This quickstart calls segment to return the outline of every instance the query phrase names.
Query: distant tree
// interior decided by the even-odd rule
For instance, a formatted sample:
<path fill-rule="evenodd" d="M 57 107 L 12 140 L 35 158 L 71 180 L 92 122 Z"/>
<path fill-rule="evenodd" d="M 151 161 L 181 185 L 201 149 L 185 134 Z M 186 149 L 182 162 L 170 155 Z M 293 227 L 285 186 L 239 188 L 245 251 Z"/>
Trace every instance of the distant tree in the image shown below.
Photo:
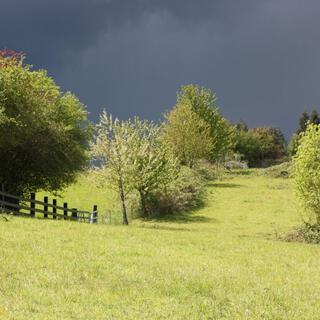
<path fill-rule="evenodd" d="M 44 70 L 33 71 L 30 65 L 24 64 L 24 55 L 8 50 L 0 51 L 0 182 L 8 192 L 20 195 L 27 192 L 43 189 L 48 191 L 60 189 L 73 182 L 77 173 L 86 167 L 88 142 L 91 136 L 91 130 L 87 120 L 87 113 L 83 104 L 71 93 L 62 93 L 59 88 Z"/>
<path fill-rule="evenodd" d="M 169 147 L 174 155 L 179 158 L 181 164 L 193 167 L 198 160 L 210 157 L 213 142 L 210 133 L 210 125 L 196 113 L 192 109 L 188 104 L 187 100 L 185 103 L 180 102 L 177 106 L 172 109 L 169 113 L 165 114 L 165 122 L 162 137 L 165 145 Z"/>
<path fill-rule="evenodd" d="M 301 115 L 299 119 L 299 127 L 296 132 L 296 133 L 292 135 L 290 143 L 288 149 L 291 156 L 293 156 L 296 154 L 300 139 L 301 136 L 306 130 L 309 123 L 317 125 L 320 124 L 320 120 L 319 115 L 316 109 L 313 109 L 309 115 L 307 111 L 305 110 Z"/>
<path fill-rule="evenodd" d="M 216 105 L 216 95 L 209 89 L 195 85 L 185 85 L 187 86 L 182 86 L 177 95 L 177 104 L 190 106 L 193 111 L 204 121 L 209 125 L 210 134 L 212 141 L 209 159 L 212 161 L 218 161 L 222 159 L 231 151 L 234 140 L 234 130 L 230 123 L 221 115 Z"/>
<path fill-rule="evenodd" d="M 303 132 L 299 134 L 295 133 L 292 136 L 290 142 L 288 146 L 288 151 L 291 156 L 294 156 L 296 154 L 299 144 L 299 140 Z"/>
<path fill-rule="evenodd" d="M 300 134 L 301 132 L 305 132 L 306 128 L 307 128 L 308 122 L 310 119 L 310 117 L 307 111 L 305 110 L 304 110 L 299 119 L 299 127 L 297 131 L 297 134 Z"/>
<path fill-rule="evenodd" d="M 234 151 L 237 153 L 242 155 L 244 159 L 248 161 L 249 166 L 262 166 L 270 162 L 280 159 L 286 155 L 286 142 L 283 134 L 279 129 L 271 127 L 259 127 L 251 129 L 247 131 L 239 130 L 237 131 L 236 140 Z"/>
<path fill-rule="evenodd" d="M 310 123 L 317 125 L 320 124 L 320 119 L 318 113 L 316 109 L 313 109 L 310 114 Z"/>
<path fill-rule="evenodd" d="M 236 130 L 239 131 L 243 131 L 247 132 L 249 130 L 247 125 L 243 120 L 239 120 L 241 121 L 238 121 L 235 125 Z"/>

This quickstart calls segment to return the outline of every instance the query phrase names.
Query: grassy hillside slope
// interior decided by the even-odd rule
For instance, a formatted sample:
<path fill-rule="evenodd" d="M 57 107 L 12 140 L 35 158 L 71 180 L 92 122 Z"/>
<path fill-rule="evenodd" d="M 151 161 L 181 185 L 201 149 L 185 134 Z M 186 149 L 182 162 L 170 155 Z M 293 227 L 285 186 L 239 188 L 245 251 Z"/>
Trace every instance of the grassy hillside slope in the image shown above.
<path fill-rule="evenodd" d="M 13 218 L 7 222 L 0 218 L 0 235 L 1 239 L 0 256 L 0 318 L 7 319 L 254 319 L 319 319 L 320 297 L 319 246 L 277 241 L 276 234 L 285 232 L 299 224 L 299 217 L 294 205 L 290 179 L 276 179 L 251 174 L 233 176 L 220 182 L 212 182 L 209 187 L 210 194 L 207 207 L 191 213 L 151 222 L 136 221 L 128 227 L 101 225 L 89 225 L 71 222 Z M 74 201 L 84 190 L 75 186 L 73 191 Z"/>

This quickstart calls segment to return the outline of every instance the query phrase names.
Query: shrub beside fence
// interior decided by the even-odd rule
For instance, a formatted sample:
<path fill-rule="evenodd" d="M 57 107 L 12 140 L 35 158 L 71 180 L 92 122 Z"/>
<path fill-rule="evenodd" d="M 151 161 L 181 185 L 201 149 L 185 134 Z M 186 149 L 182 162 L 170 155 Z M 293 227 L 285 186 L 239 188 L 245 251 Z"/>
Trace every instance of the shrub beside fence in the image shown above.
<path fill-rule="evenodd" d="M 41 216 L 45 219 L 51 218 L 54 219 L 69 220 L 73 220 L 81 222 L 92 223 L 98 223 L 98 210 L 97 205 L 93 205 L 93 210 L 92 212 L 81 210 L 76 209 L 78 208 L 69 208 L 67 202 L 64 202 L 62 207 L 57 205 L 57 199 L 52 199 L 52 203 L 53 204 L 49 203 L 49 199 L 46 195 L 42 201 L 36 200 L 36 193 L 31 193 L 29 198 L 20 197 L 7 193 L 3 191 L 0 191 L 0 212 L 13 213 L 11 214 L 17 215 L 33 217 L 41 217 Z"/>

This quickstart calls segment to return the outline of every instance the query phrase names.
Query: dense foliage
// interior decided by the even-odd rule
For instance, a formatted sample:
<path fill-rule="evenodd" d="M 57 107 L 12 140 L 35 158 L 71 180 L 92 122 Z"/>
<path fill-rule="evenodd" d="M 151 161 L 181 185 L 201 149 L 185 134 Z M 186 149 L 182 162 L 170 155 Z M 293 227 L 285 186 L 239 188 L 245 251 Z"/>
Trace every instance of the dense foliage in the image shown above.
<path fill-rule="evenodd" d="M 155 190 L 155 192 L 150 193 L 145 203 L 147 209 L 142 217 L 160 217 L 164 215 L 171 214 L 196 208 L 203 203 L 205 196 L 205 184 L 206 182 L 204 177 L 199 171 L 187 166 L 180 166 L 177 178 L 172 180 L 170 184 L 165 188 Z"/>
<path fill-rule="evenodd" d="M 171 110 L 171 112 L 165 115 L 165 123 L 162 136 L 164 144 L 168 146 L 172 152 L 180 161 L 181 165 L 187 165 L 192 168 L 198 160 L 209 158 L 213 142 L 212 138 L 210 135 L 210 128 L 207 122 L 200 117 L 191 109 L 190 105 L 180 103 Z"/>
<path fill-rule="evenodd" d="M 182 104 L 187 105 L 208 125 L 211 142 L 210 153 L 208 159 L 214 162 L 224 160 L 225 156 L 231 151 L 233 144 L 233 139 L 234 131 L 231 125 L 220 113 L 216 104 L 216 95 L 209 89 L 195 85 L 185 85 L 187 86 L 182 86 L 180 91 L 177 95 L 177 104 Z"/>
<path fill-rule="evenodd" d="M 119 195 L 121 205 L 123 220 L 123 224 L 128 224 L 127 211 L 127 207 L 128 195 L 134 191 L 139 193 L 141 214 L 148 217 L 151 209 L 149 204 L 155 196 L 155 194 L 163 193 L 171 182 L 176 179 L 178 171 L 177 163 L 176 159 L 165 145 L 162 144 L 160 137 L 160 127 L 150 122 L 141 120 L 137 118 L 125 121 L 116 120 L 105 112 L 101 115 L 100 122 L 97 126 L 97 134 L 95 142 L 92 148 L 92 153 L 95 159 L 99 161 L 99 165 L 96 171 L 103 183 L 114 186 Z"/>
<path fill-rule="evenodd" d="M 283 158 L 286 154 L 286 142 L 283 133 L 279 129 L 271 127 L 259 127 L 251 129 L 247 129 L 245 125 L 242 124 L 237 126 L 234 151 L 238 154 L 240 154 L 242 158 L 248 162 L 249 166 L 254 167 L 260 167 L 267 166 L 274 163 L 278 160 Z"/>
<path fill-rule="evenodd" d="M 43 69 L 36 71 L 24 63 L 23 55 L 8 51 L 0 51 L 0 182 L 8 192 L 18 194 L 39 189 L 54 190 L 61 189 L 73 181 L 77 172 L 85 167 L 87 159 L 86 151 L 91 131 L 87 121 L 87 113 L 83 104 L 71 93 L 62 93 L 60 89 Z"/>
<path fill-rule="evenodd" d="M 306 217 L 313 222 L 320 224 L 320 125 L 309 124 L 304 134 L 302 134 L 297 152 L 294 158 L 294 173 L 297 196 L 304 211 L 307 215 Z"/>

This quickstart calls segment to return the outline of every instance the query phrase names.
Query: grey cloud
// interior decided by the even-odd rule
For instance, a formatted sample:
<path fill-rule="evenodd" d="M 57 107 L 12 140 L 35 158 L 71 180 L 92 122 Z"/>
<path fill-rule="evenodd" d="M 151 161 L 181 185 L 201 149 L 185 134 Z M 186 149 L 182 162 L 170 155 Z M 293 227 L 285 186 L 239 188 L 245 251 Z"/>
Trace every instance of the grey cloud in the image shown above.
<path fill-rule="evenodd" d="M 103 106 L 122 118 L 136 114 L 158 120 L 160 113 L 174 105 L 176 91 L 182 83 L 198 83 L 212 88 L 217 92 L 219 105 L 223 113 L 232 120 L 243 119 L 248 121 L 250 125 L 275 125 L 284 129 L 288 135 L 295 129 L 298 116 L 305 106 L 311 107 L 319 105 L 320 94 L 318 88 L 320 73 L 320 45 L 318 39 L 320 4 L 317 0 L 302 1 L 296 0 L 226 0 L 222 1 L 204 0 L 63 0 L 54 1 L 36 0 L 2 0 L 0 6 L 0 46 L 25 51 L 28 55 L 28 61 L 38 67 L 45 67 L 63 88 L 73 90 L 88 106 L 94 120 Z"/>

